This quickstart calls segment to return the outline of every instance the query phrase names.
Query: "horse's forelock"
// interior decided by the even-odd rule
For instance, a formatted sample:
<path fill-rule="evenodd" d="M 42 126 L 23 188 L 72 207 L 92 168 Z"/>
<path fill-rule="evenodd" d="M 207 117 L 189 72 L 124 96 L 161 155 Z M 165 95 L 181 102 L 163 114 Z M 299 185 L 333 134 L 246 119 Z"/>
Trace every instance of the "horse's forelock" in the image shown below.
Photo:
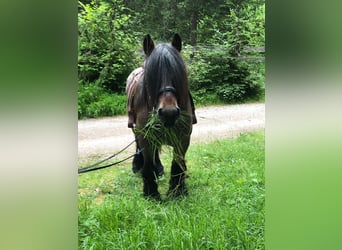
<path fill-rule="evenodd" d="M 144 83 L 150 97 L 151 97 L 152 101 L 156 101 L 159 90 L 164 87 L 169 86 L 174 87 L 179 94 L 187 92 L 188 86 L 186 70 L 184 62 L 180 54 L 176 49 L 171 46 L 167 44 L 160 44 L 155 48 L 146 60 L 145 66 Z"/>

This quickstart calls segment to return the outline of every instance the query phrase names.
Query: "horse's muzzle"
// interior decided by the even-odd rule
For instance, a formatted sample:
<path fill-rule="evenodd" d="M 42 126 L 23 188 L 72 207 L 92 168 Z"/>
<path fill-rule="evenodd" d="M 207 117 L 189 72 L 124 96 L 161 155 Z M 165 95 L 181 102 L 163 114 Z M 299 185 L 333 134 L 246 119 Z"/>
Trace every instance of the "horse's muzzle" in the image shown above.
<path fill-rule="evenodd" d="M 177 107 L 168 108 L 170 107 L 166 108 L 159 108 L 158 111 L 158 115 L 161 121 L 163 122 L 164 126 L 169 127 L 173 126 L 178 118 L 180 114 L 180 109 Z"/>

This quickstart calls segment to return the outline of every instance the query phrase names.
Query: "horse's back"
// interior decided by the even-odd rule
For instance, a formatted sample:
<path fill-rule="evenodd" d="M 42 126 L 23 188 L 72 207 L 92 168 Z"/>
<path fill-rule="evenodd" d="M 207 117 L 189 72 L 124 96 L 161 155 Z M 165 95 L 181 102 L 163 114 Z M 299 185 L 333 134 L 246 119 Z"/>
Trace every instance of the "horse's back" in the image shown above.
<path fill-rule="evenodd" d="M 136 95 L 138 85 L 142 78 L 144 70 L 143 67 L 140 67 L 131 72 L 131 73 L 128 77 L 126 83 L 126 87 L 127 105 L 127 110 L 129 113 L 132 109 L 134 110 L 133 106 L 134 98 Z"/>
<path fill-rule="evenodd" d="M 126 83 L 126 92 L 127 96 L 131 95 L 136 89 L 137 84 L 142 76 L 143 74 L 143 67 L 139 67 L 131 72 L 131 73 L 128 77 Z"/>

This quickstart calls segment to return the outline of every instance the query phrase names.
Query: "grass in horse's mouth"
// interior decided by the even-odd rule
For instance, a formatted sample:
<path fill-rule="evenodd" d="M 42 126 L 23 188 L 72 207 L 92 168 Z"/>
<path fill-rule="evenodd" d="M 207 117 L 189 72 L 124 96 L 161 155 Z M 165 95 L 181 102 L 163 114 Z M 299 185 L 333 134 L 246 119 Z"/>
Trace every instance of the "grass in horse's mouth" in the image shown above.
<path fill-rule="evenodd" d="M 162 122 L 158 116 L 156 112 L 152 112 L 144 128 L 139 130 L 135 129 L 134 133 L 142 134 L 151 144 L 153 151 L 158 150 L 162 144 L 166 144 L 170 145 L 174 148 L 176 152 L 181 152 L 181 141 L 179 137 L 182 132 L 182 128 L 185 132 L 188 126 L 189 116 L 188 112 L 181 111 L 180 115 L 176 122 L 174 126 L 170 127 L 164 126 Z"/>

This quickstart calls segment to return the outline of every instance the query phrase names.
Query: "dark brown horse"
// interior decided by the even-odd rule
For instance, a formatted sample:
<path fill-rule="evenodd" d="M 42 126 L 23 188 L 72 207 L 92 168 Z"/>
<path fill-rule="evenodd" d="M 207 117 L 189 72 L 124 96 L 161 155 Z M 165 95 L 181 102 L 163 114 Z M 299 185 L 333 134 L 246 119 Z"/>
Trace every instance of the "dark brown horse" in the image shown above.
<path fill-rule="evenodd" d="M 133 105 L 136 115 L 136 126 L 134 130 L 136 135 L 138 148 L 142 149 L 142 154 L 136 156 L 132 163 L 137 169 L 141 169 L 141 173 L 143 180 L 143 191 L 145 196 L 161 199 L 158 190 L 157 177 L 162 169 L 159 157 L 159 150 L 156 150 L 155 141 L 150 140 L 143 132 L 151 116 L 155 115 L 160 125 L 172 131 L 176 135 L 176 140 L 170 140 L 161 133 L 156 135 L 159 144 L 158 148 L 162 145 L 169 145 L 173 147 L 173 157 L 171 169 L 171 175 L 168 195 L 177 196 L 187 193 L 187 189 L 185 184 L 186 170 L 187 169 L 184 158 L 190 142 L 190 137 L 192 130 L 193 119 L 186 68 L 180 53 L 182 45 L 180 36 L 175 34 L 171 44 L 160 44 L 155 47 L 154 43 L 149 35 L 145 36 L 143 46 L 146 57 L 144 68 L 144 73 L 137 85 L 134 97 Z"/>

